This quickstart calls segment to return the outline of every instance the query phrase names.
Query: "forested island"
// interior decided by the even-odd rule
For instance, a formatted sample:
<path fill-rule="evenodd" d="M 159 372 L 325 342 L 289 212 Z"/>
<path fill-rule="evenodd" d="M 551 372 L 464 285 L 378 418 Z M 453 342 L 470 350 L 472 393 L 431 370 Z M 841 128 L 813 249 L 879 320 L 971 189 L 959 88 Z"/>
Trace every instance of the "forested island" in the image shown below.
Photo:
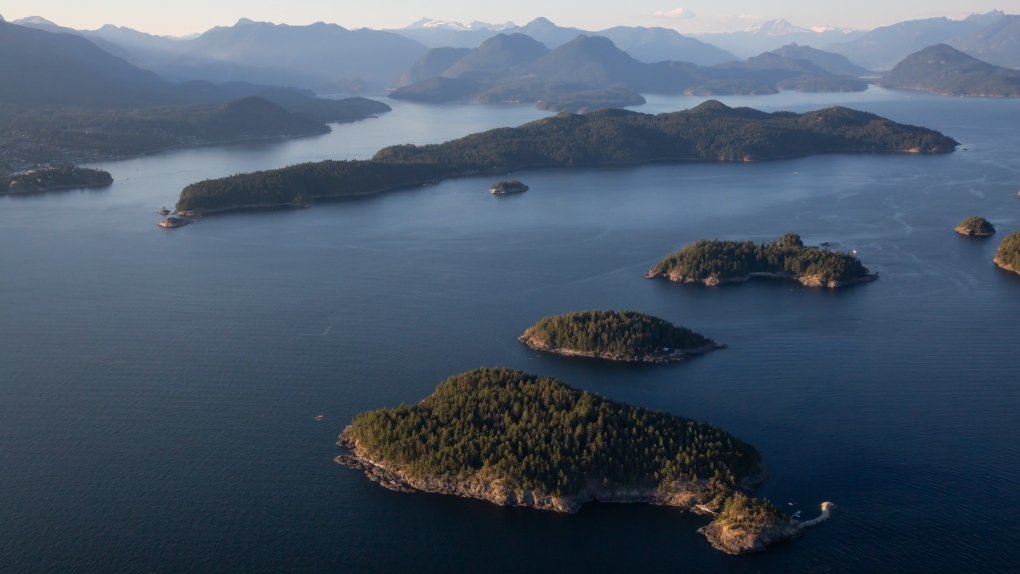
<path fill-rule="evenodd" d="M 1002 240 L 994 258 L 994 263 L 1003 269 L 1020 274 L 1020 232 L 1015 232 L 1008 235 Z"/>
<path fill-rule="evenodd" d="M 995 227 L 988 221 L 981 217 L 974 216 L 964 219 L 954 230 L 960 234 L 970 236 L 990 236 L 996 233 Z"/>
<path fill-rule="evenodd" d="M 523 193 L 531 188 L 518 180 L 502 180 L 493 185 L 490 189 L 490 193 L 497 195 L 502 195 L 518 193 Z"/>
<path fill-rule="evenodd" d="M 569 313 L 544 318 L 524 332 L 518 340 L 535 350 L 570 356 L 579 356 L 629 362 L 658 362 L 679 361 L 693 355 L 702 354 L 722 347 L 710 339 L 683 326 L 677 326 L 663 319 L 635 311 L 596 310 Z"/>
<path fill-rule="evenodd" d="M 679 507 L 701 513 L 719 514 L 717 528 L 729 536 L 708 538 L 720 549 L 734 554 L 762 549 L 769 543 L 798 536 L 802 526 L 773 505 L 741 499 L 740 490 L 762 481 L 768 475 L 759 452 L 752 446 L 711 425 L 602 398 L 552 379 L 504 369 L 480 369 L 449 378 L 419 404 L 360 413 L 341 435 L 338 444 L 352 453 L 338 456 L 337 462 L 360 470 L 384 487 L 401 491 L 423 491 L 485 500 L 503 506 L 523 506 L 572 514 L 587 502 L 638 502 Z"/>
<path fill-rule="evenodd" d="M 805 246 L 799 235 L 788 233 L 772 244 L 757 244 L 751 241 L 700 240 L 663 259 L 645 274 L 649 278 L 663 277 L 679 283 L 702 283 L 709 286 L 716 286 L 724 283 L 743 282 L 756 277 L 795 280 L 806 286 L 836 288 L 877 279 L 854 255 Z"/>
<path fill-rule="evenodd" d="M 646 104 L 644 97 L 621 86 L 613 86 L 608 88 L 599 90 L 591 90 L 550 96 L 539 100 L 535 106 L 539 109 L 561 112 L 584 113 L 606 108 L 621 108 Z"/>
<path fill-rule="evenodd" d="M 869 113 L 836 107 L 800 114 L 789 112 L 767 113 L 747 108 L 730 108 L 713 99 L 687 111 L 651 115 L 622 110 L 603 110 L 582 115 L 564 113 L 512 128 L 498 128 L 435 145 L 397 145 L 378 151 L 371 160 L 339 161 L 330 160 L 197 182 L 184 187 L 176 206 L 179 211 L 217 211 L 274 205 L 304 205 L 308 199 L 349 196 L 419 185 L 434 180 L 463 175 L 510 171 L 541 166 L 582 167 L 688 161 L 751 161 L 785 159 L 824 153 L 943 153 L 953 151 L 959 143 L 933 130 L 897 123 Z"/>
<path fill-rule="evenodd" d="M 222 104 L 167 105 L 133 109 L 70 107 L 52 108 L 0 105 L 0 144 L 6 153 L 0 154 L 0 175 L 35 169 L 41 164 L 72 164 L 126 158 L 173 148 L 244 140 L 290 138 L 328 133 L 331 129 L 325 122 L 352 121 L 372 116 L 390 109 L 386 104 L 362 98 L 339 100 L 289 97 L 287 90 L 281 90 L 280 105 L 261 97 L 248 97 Z"/>
<path fill-rule="evenodd" d="M 25 193 L 54 190 L 105 187 L 113 184 L 113 178 L 110 173 L 102 170 L 66 165 L 29 170 L 0 178 L 0 193 Z"/>

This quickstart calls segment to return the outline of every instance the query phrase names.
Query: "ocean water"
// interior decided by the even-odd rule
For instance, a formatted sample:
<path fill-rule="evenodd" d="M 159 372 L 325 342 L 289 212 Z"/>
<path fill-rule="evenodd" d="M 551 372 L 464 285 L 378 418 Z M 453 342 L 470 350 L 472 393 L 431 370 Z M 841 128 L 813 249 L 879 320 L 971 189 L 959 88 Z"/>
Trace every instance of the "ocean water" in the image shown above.
<path fill-rule="evenodd" d="M 117 180 L 110 189 L 0 198 L 0 483 L 0 572 L 236 572 L 555 571 L 822 572 L 1015 571 L 1020 539 L 1020 417 L 1016 343 L 1020 321 L 1020 279 L 990 263 L 1000 237 L 1020 228 L 1020 101 L 947 98 L 873 89 L 863 94 L 794 94 L 724 99 L 728 104 L 800 111 L 840 104 L 940 130 L 962 142 L 961 151 L 943 156 L 826 156 L 752 164 L 657 165 L 623 169 L 541 170 L 513 173 L 532 188 L 527 194 L 495 198 L 486 192 L 493 179 L 471 178 L 300 210 L 224 215 L 173 231 L 157 228 L 155 209 L 173 204 L 182 186 L 204 178 L 327 158 L 365 158 L 386 144 L 431 142 L 547 116 L 527 106 L 424 106 L 394 102 L 394 112 L 303 140 L 183 150 L 103 165 Z M 593 505 L 569 516 L 433 495 L 393 493 L 334 463 L 336 436 L 358 411 L 419 401 L 446 377 L 472 368 L 503 365 L 550 376 L 611 398 L 711 422 L 758 446 L 773 473 L 758 493 L 810 518 L 823 500 L 839 505 L 831 521 L 764 553 L 734 558 L 715 552 L 695 530 L 708 520 L 672 509 L 637 505 Z M 834 293 L 767 281 L 713 289 L 646 280 L 642 274 L 659 258 L 700 237 L 771 240 L 788 231 L 858 253 L 881 280 Z M 625 308 L 648 312 L 700 331 L 730 347 L 679 365 L 624 366 L 538 355 L 516 341 L 516 335 L 544 315 L 593 308 Z M 996 239 L 967 239 L 952 231 L 968 215 L 984 215 L 1000 229 Z M 659 112 L 692 107 L 700 98 L 652 97 L 639 111 Z"/>

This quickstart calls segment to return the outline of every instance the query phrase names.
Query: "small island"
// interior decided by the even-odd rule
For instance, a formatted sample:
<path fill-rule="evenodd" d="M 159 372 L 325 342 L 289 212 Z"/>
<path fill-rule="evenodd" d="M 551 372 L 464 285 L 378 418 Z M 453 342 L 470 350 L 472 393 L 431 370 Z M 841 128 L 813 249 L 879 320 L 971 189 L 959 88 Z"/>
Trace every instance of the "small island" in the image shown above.
<path fill-rule="evenodd" d="M 490 188 L 490 193 L 496 195 L 505 195 L 509 194 L 522 193 L 529 190 L 529 187 L 523 183 L 517 180 L 504 180 L 497 183 Z"/>
<path fill-rule="evenodd" d="M 994 258 L 994 263 L 1001 268 L 1008 271 L 1020 274 L 1020 232 L 1015 232 L 1008 235 L 1002 240 Z"/>
<path fill-rule="evenodd" d="M 360 413 L 339 437 L 338 445 L 351 451 L 336 458 L 336 462 L 361 471 L 388 489 L 407 492 L 422 491 L 485 500 L 501 506 L 522 506 L 567 513 L 577 512 L 585 502 L 644 503 L 677 507 L 724 519 L 717 530 L 728 534 L 724 544 L 713 534 L 707 536 L 718 549 L 735 554 L 763 549 L 767 543 L 799 537 L 806 523 L 799 523 L 774 506 L 747 501 L 727 502 L 766 478 L 767 472 L 757 449 L 712 425 L 609 400 L 554 380 L 504 368 L 483 368 L 449 378 L 419 404 Z"/>
<path fill-rule="evenodd" d="M 990 236 L 995 234 L 996 230 L 990 222 L 981 217 L 974 216 L 964 219 L 955 229 L 956 232 L 962 235 L 979 237 L 984 236 Z"/>
<path fill-rule="evenodd" d="M 187 225 L 196 221 L 196 219 L 192 217 L 187 217 L 171 216 L 162 220 L 157 224 L 161 227 L 170 229 L 171 228 L 178 228 Z"/>
<path fill-rule="evenodd" d="M 113 182 L 111 174 L 102 170 L 80 167 L 72 165 L 56 166 L 30 170 L 14 174 L 0 179 L 0 193 L 27 193 L 56 190 L 94 188 L 110 186 Z"/>
<path fill-rule="evenodd" d="M 646 278 L 663 277 L 678 283 L 701 283 L 708 286 L 743 282 L 756 278 L 795 280 L 806 286 L 836 288 L 876 280 L 879 274 L 873 274 L 852 254 L 805 246 L 799 235 L 788 233 L 772 244 L 757 244 L 751 241 L 700 240 L 665 258 L 648 271 Z"/>
<path fill-rule="evenodd" d="M 659 362 L 682 361 L 690 356 L 702 354 L 725 347 L 699 333 L 647 314 L 632 311 L 597 310 L 577 312 L 546 317 L 525 331 L 518 339 L 532 349 L 567 356 L 577 356 L 627 362 Z"/>

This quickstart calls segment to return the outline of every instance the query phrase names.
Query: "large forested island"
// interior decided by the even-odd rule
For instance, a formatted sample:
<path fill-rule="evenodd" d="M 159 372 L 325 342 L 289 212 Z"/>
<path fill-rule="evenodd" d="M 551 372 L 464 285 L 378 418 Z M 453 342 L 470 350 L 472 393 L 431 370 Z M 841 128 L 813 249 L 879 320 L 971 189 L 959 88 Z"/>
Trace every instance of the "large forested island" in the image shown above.
<path fill-rule="evenodd" d="M 709 424 L 608 400 L 550 379 L 507 369 L 480 369 L 449 378 L 419 404 L 360 413 L 340 437 L 339 444 L 352 452 L 338 457 L 337 462 L 360 470 L 387 488 L 404 491 L 424 491 L 486 500 L 502 506 L 525 506 L 561 512 L 576 512 L 585 501 L 638 502 L 679 507 L 703 513 L 722 513 L 728 521 L 717 526 L 732 535 L 719 548 L 732 554 L 763 549 L 768 543 L 797 536 L 801 526 L 772 505 L 727 502 L 743 489 L 763 480 L 767 473 L 756 448 Z"/>
<path fill-rule="evenodd" d="M 621 110 L 604 110 L 584 115 L 562 114 L 512 128 L 494 129 L 436 145 L 397 145 L 378 151 L 370 161 L 324 161 L 197 182 L 184 187 L 176 207 L 182 211 L 212 211 L 274 205 L 303 205 L 310 199 L 373 193 L 459 175 L 506 172 L 530 167 L 553 166 L 576 167 L 637 164 L 659 161 L 754 161 L 800 157 L 824 153 L 952 152 L 959 143 L 934 130 L 897 123 L 866 112 L 836 107 L 801 114 L 789 112 L 767 113 L 747 108 L 730 108 L 717 101 L 709 101 L 687 111 L 651 115 Z"/>
<path fill-rule="evenodd" d="M 590 357 L 617 361 L 640 362 L 662 362 L 683 360 L 689 356 L 705 353 L 720 348 L 714 341 L 683 326 L 677 326 L 663 319 L 634 311 L 597 310 L 577 312 L 546 317 L 525 331 L 518 339 L 532 349 L 563 355 Z"/>
<path fill-rule="evenodd" d="M 1020 274 L 1020 232 L 1015 232 L 1008 235 L 1002 240 L 994 258 L 994 263 L 1003 269 Z"/>
<path fill-rule="evenodd" d="M 18 173 L 5 177 L 0 177 L 0 193 L 26 193 L 51 190 L 93 188 L 109 186 L 114 182 L 110 173 L 102 170 L 65 165 L 30 170 Z"/>
<path fill-rule="evenodd" d="M 751 241 L 700 240 L 663 259 L 645 274 L 649 278 L 664 277 L 672 281 L 683 283 L 701 283 L 711 286 L 734 282 L 743 282 L 756 277 L 796 280 L 807 286 L 835 288 L 877 279 L 877 274 L 871 274 L 855 255 L 805 246 L 799 235 L 788 233 L 772 244 L 757 244 Z"/>

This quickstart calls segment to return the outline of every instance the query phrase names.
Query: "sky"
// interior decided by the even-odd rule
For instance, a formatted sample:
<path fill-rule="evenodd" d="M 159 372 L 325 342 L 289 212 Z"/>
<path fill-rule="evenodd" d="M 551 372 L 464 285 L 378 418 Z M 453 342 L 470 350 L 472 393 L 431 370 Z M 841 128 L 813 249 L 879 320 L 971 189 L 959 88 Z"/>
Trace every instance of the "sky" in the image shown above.
<path fill-rule="evenodd" d="M 7 20 L 39 15 L 63 26 L 79 29 L 94 29 L 111 23 L 159 35 L 184 35 L 201 32 L 215 26 L 230 26 L 242 17 L 254 20 L 301 25 L 321 21 L 338 24 L 347 28 L 400 28 L 424 17 L 468 23 L 472 21 L 526 23 L 542 15 L 559 25 L 595 30 L 616 26 L 659 26 L 676 29 L 684 34 L 741 30 L 771 19 L 783 18 L 800 27 L 829 26 L 844 28 L 871 29 L 905 20 L 943 16 L 958 19 L 972 13 L 983 13 L 1000 8 L 1009 13 L 1020 12 L 1019 0 L 860 0 L 836 3 L 799 0 L 750 1 L 746 0 L 596 0 L 578 1 L 518 0 L 498 3 L 461 0 L 431 0 L 427 3 L 417 0 L 290 0 L 176 0 L 169 2 L 130 0 L 4 0 L 0 12 Z"/>

